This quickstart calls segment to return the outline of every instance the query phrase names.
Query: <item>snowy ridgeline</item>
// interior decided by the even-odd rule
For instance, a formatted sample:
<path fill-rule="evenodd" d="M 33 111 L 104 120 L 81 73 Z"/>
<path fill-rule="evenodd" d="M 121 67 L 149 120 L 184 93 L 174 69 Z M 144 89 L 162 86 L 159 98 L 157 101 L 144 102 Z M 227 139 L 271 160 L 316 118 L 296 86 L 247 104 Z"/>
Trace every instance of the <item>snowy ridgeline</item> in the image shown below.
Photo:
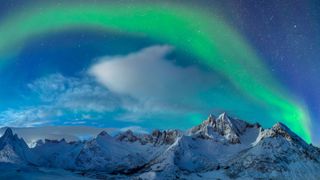
<path fill-rule="evenodd" d="M 111 178 L 122 179 L 175 179 L 179 178 L 192 179 L 245 179 L 260 178 L 283 179 L 320 179 L 320 150 L 316 147 L 307 144 L 283 124 L 277 123 L 270 129 L 264 129 L 258 124 L 250 124 L 244 121 L 230 118 L 225 113 L 216 118 L 210 115 L 208 119 L 199 125 L 192 128 L 185 132 L 178 130 L 154 131 L 150 134 L 136 134 L 129 130 L 113 136 L 109 135 L 106 131 L 102 131 L 97 137 L 90 140 L 68 142 L 64 140 L 51 140 L 39 141 L 31 148 L 8 127 L 0 140 L 0 172 L 0 179 L 22 179 L 26 177 L 33 179 L 84 179 L 88 178 L 107 179 Z"/>

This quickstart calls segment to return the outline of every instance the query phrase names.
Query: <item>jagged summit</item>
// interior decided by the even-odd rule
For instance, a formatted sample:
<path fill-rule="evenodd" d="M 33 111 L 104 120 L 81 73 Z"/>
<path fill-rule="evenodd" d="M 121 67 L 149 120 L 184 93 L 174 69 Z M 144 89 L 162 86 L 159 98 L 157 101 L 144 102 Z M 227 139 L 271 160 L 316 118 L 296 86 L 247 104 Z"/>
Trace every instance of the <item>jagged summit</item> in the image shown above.
<path fill-rule="evenodd" d="M 113 140 L 115 139 L 105 131 L 103 131 L 99 133 L 94 140 L 97 141 L 101 142 Z"/>
<path fill-rule="evenodd" d="M 284 124 L 280 122 L 276 123 L 272 128 L 272 129 L 276 134 L 281 135 L 288 139 L 289 140 L 294 140 L 303 141 L 302 139 L 293 132 Z"/>
<path fill-rule="evenodd" d="M 119 133 L 116 137 L 117 140 L 122 141 L 131 142 L 135 142 L 140 139 L 138 137 L 134 135 L 133 130 L 132 132 L 129 128 L 129 130 L 127 130 L 124 132 Z"/>
<path fill-rule="evenodd" d="M 309 145 L 305 142 L 305 141 L 292 131 L 284 124 L 280 122 L 277 122 L 276 124 L 271 127 L 273 128 L 267 129 L 261 129 L 259 135 L 256 140 L 254 144 L 256 144 L 265 139 L 266 138 L 283 138 L 287 141 L 291 143 L 294 143 L 305 147 Z"/>
<path fill-rule="evenodd" d="M 182 136 L 183 133 L 179 130 L 175 129 L 173 130 L 166 130 L 162 131 L 158 130 L 154 130 L 152 133 L 154 143 L 157 144 L 161 145 L 164 144 L 168 145 L 172 144 L 176 141 L 178 137 Z"/>
<path fill-rule="evenodd" d="M 221 113 L 218 117 L 218 119 L 228 119 L 229 118 L 227 114 L 227 112 L 225 112 Z"/>
<path fill-rule="evenodd" d="M 28 156 L 30 156 L 29 148 L 23 139 L 18 137 L 17 134 L 13 134 L 13 133 L 12 129 L 8 127 L 3 135 L 0 139 L 0 162 L 4 162 L 17 163 L 17 162 L 22 163 L 28 163 Z"/>
<path fill-rule="evenodd" d="M 105 131 L 100 132 L 97 136 L 97 138 L 111 138 L 111 135 L 108 135 L 110 134 Z"/>
<path fill-rule="evenodd" d="M 216 118 L 210 114 L 208 118 L 199 125 L 194 127 L 190 130 L 189 129 L 189 134 L 206 139 L 221 139 L 221 136 L 226 140 L 233 144 L 240 143 L 240 136 L 246 129 L 247 128 L 254 127 L 254 125 L 241 120 L 234 119 L 228 116 L 226 112 L 225 112 L 221 114 Z"/>
<path fill-rule="evenodd" d="M 18 134 L 13 134 L 13 133 L 12 129 L 8 127 L 5 132 L 0 139 L 0 148 L 5 145 L 8 144 L 13 144 L 18 143 L 25 144 L 24 140 L 21 137 L 21 139 L 16 135 Z"/>
<path fill-rule="evenodd" d="M 1 138 L 6 138 L 13 137 L 13 132 L 11 128 L 7 127 L 5 131 L 5 132 Z"/>

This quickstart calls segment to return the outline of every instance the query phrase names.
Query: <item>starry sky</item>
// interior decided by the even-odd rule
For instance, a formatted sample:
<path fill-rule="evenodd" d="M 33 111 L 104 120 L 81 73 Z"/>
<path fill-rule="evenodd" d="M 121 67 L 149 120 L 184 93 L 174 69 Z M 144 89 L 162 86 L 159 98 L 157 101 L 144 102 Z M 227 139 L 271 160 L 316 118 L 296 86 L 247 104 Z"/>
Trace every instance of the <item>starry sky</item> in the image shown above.
<path fill-rule="evenodd" d="M 129 128 L 143 132 L 156 128 L 173 128 L 186 129 L 201 122 L 211 113 L 216 114 L 226 111 L 229 115 L 252 122 L 258 122 L 265 127 L 270 127 L 278 121 L 283 122 L 309 143 L 320 144 L 320 79 L 318 75 L 320 68 L 319 54 L 320 50 L 320 1 L 275 0 L 261 1 L 248 0 L 244 1 L 157 1 L 151 2 L 140 0 L 105 1 L 99 0 L 94 1 L 74 0 L 69 1 L 11 0 L 0 4 L 0 125 L 18 127 L 75 125 L 100 127 Z"/>

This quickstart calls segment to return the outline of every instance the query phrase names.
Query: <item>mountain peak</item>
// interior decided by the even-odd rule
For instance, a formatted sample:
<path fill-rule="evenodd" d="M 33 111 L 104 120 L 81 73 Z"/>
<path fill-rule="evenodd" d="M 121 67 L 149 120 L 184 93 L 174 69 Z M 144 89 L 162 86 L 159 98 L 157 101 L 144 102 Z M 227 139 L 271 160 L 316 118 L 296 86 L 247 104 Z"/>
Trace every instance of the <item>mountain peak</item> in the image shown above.
<path fill-rule="evenodd" d="M 288 127 L 284 124 L 280 122 L 277 122 L 277 123 L 273 125 L 272 129 L 275 130 L 290 131 Z"/>
<path fill-rule="evenodd" d="M 206 120 L 202 122 L 203 125 L 207 125 L 212 126 L 216 123 L 215 121 L 216 119 L 211 113 Z"/>
<path fill-rule="evenodd" d="M 182 136 L 182 132 L 180 130 L 174 129 L 161 131 L 159 130 L 155 130 L 152 132 L 152 136 L 154 139 L 154 144 L 173 144 L 176 140 L 178 137 Z"/>
<path fill-rule="evenodd" d="M 240 143 L 240 135 L 247 129 L 245 128 L 256 127 L 253 125 L 251 125 L 242 120 L 234 119 L 228 116 L 226 112 L 225 112 L 221 114 L 216 119 L 210 114 L 207 120 L 203 121 L 200 125 L 193 127 L 190 131 L 189 129 L 189 134 L 193 134 L 199 137 L 201 137 L 205 139 L 213 139 L 217 138 L 220 139 L 217 135 L 222 137 L 231 143 L 234 144 Z"/>
<path fill-rule="evenodd" d="M 212 114 L 211 113 L 208 117 L 208 121 L 209 120 L 215 119 L 214 115 Z"/>
<path fill-rule="evenodd" d="M 111 136 L 105 131 L 103 131 L 99 133 L 98 136 Z"/>
<path fill-rule="evenodd" d="M 223 113 L 219 115 L 217 119 L 217 123 L 222 123 L 226 125 L 233 126 L 234 126 L 236 120 L 233 119 L 228 116 L 226 112 L 223 112 Z"/>
<path fill-rule="evenodd" d="M 221 114 L 220 114 L 217 119 L 216 122 L 217 120 L 217 124 L 219 122 L 230 125 L 231 126 L 233 126 L 233 121 L 232 123 L 230 119 L 232 118 L 229 118 L 226 112 L 225 112 Z"/>
<path fill-rule="evenodd" d="M 9 127 L 8 127 L 2 137 L 4 138 L 13 137 L 14 136 L 13 133 L 12 129 Z"/>
<path fill-rule="evenodd" d="M 18 135 L 13 133 L 12 129 L 8 127 L 3 135 L 0 139 L 0 162 L 2 162 L 17 163 L 15 162 L 23 163 L 28 161 L 27 158 L 28 158 L 27 155 L 29 152 L 29 148 L 23 139 L 18 137 Z"/>
<path fill-rule="evenodd" d="M 303 139 L 302 139 L 288 128 L 286 125 L 280 122 L 276 123 L 271 129 L 276 133 L 274 134 L 282 136 L 285 138 L 290 141 L 303 142 L 305 143 Z"/>
<path fill-rule="evenodd" d="M 116 136 L 116 139 L 120 141 L 133 142 L 137 141 L 138 140 L 140 139 L 136 136 L 134 134 L 132 130 L 129 129 L 125 131 L 120 133 Z"/>
<path fill-rule="evenodd" d="M 106 140 L 110 140 L 114 138 L 105 131 L 103 131 L 101 132 L 97 135 L 96 140 L 101 141 L 99 140 L 105 141 Z"/>
<path fill-rule="evenodd" d="M 226 138 L 229 142 L 233 144 L 240 143 L 240 140 L 239 135 L 241 134 L 242 130 L 240 127 L 241 125 L 239 120 L 239 122 L 236 120 L 229 118 L 226 112 L 225 112 L 220 115 L 219 116 L 216 121 L 217 122 L 216 125 L 215 129 L 218 133 Z"/>
<path fill-rule="evenodd" d="M 125 134 L 128 136 L 134 136 L 134 132 L 130 129 L 127 130 L 122 133 Z"/>
<path fill-rule="evenodd" d="M 296 134 L 289 129 L 286 125 L 280 122 L 278 122 L 271 127 L 273 128 L 262 130 L 262 128 L 258 136 L 255 143 L 254 144 L 254 145 L 267 138 L 272 137 L 270 138 L 278 137 L 282 137 L 286 139 L 287 141 L 296 143 L 305 147 L 307 146 L 307 143 L 301 138 Z"/>
<path fill-rule="evenodd" d="M 220 119 L 227 119 L 228 117 L 227 113 L 225 112 L 224 112 L 220 114 L 218 118 L 218 119 L 222 118 Z"/>

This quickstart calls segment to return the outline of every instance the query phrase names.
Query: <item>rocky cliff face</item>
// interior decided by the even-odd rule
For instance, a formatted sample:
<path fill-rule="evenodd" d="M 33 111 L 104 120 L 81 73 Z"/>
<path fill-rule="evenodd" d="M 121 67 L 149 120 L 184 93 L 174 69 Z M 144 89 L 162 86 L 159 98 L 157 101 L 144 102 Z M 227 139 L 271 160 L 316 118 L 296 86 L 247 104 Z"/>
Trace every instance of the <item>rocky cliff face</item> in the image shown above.
<path fill-rule="evenodd" d="M 234 119 L 230 117 L 225 113 L 224 113 L 222 114 L 216 118 L 212 115 L 209 116 L 207 120 L 206 120 L 201 124 L 189 130 L 189 135 L 200 137 L 204 139 L 213 139 L 222 141 L 225 140 L 232 144 L 242 143 L 240 141 L 240 137 L 247 129 L 248 128 L 258 128 L 261 126 L 258 124 L 250 124 L 244 121 L 236 119 Z M 222 135 L 222 140 L 221 138 Z"/>

